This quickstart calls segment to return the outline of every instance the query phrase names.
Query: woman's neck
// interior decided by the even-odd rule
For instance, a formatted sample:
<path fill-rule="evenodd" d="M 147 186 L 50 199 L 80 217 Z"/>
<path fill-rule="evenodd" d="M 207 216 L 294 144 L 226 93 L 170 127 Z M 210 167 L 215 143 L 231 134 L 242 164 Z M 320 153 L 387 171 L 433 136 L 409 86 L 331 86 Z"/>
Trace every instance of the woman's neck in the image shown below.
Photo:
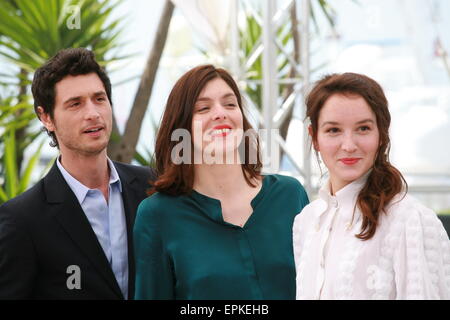
<path fill-rule="evenodd" d="M 212 198 L 221 198 L 226 197 L 242 190 L 246 187 L 248 187 L 247 180 L 246 182 L 242 168 L 240 164 L 221 164 L 207 165 L 201 164 L 203 165 L 196 165 L 194 171 L 195 171 L 193 189 Z"/>

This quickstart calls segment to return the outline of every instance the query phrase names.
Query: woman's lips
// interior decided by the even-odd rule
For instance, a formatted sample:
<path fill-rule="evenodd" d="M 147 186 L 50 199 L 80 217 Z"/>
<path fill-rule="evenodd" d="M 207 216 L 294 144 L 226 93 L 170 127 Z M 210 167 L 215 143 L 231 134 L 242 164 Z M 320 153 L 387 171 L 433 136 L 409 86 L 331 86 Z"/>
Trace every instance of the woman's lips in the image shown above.
<path fill-rule="evenodd" d="M 346 165 L 352 165 L 356 164 L 360 159 L 361 161 L 361 158 L 343 158 L 339 160 Z"/>
<path fill-rule="evenodd" d="M 224 137 L 231 133 L 231 129 L 232 130 L 229 126 L 219 126 L 221 127 L 216 127 L 212 130 L 211 135 L 211 136 L 216 137 Z"/>

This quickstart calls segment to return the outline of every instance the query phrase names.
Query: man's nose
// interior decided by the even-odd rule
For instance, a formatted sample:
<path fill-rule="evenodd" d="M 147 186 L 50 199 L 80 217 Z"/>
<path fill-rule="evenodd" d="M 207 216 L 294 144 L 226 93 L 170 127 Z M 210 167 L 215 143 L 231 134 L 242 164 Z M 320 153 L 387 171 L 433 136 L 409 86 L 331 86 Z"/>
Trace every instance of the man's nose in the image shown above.
<path fill-rule="evenodd" d="M 100 114 L 97 106 L 90 100 L 89 100 L 86 102 L 85 111 L 86 109 L 85 118 L 90 120 L 93 119 L 98 119 L 100 116 Z"/>

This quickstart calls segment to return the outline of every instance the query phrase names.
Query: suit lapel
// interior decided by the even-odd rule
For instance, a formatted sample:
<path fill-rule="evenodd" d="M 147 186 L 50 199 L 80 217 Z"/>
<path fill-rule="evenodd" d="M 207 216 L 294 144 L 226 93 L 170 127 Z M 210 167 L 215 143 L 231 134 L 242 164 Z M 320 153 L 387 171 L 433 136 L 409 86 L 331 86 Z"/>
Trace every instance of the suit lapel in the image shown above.
<path fill-rule="evenodd" d="M 77 199 L 60 172 L 55 163 L 49 173 L 44 179 L 44 183 L 47 200 L 50 205 L 52 213 L 61 226 L 78 247 L 87 257 L 95 268 L 108 284 L 111 288 L 119 297 L 123 298 L 123 296 L 108 261 L 100 244 L 92 228 Z"/>

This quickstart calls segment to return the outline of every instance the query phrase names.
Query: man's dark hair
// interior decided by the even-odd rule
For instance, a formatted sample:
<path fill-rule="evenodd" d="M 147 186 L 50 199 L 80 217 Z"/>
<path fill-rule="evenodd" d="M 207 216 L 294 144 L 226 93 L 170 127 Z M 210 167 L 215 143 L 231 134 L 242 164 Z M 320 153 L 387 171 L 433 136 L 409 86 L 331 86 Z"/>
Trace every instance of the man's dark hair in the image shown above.
<path fill-rule="evenodd" d="M 41 106 L 45 112 L 53 119 L 55 102 L 55 85 L 65 77 L 69 75 L 74 76 L 92 73 L 96 73 L 99 77 L 103 84 L 110 103 L 112 105 L 111 92 L 111 82 L 105 71 L 96 61 L 93 52 L 84 48 L 69 48 L 60 51 L 39 68 L 35 72 L 32 85 L 32 92 L 34 100 L 34 109 L 39 119 L 40 117 L 36 107 Z M 44 129 L 52 139 L 51 146 L 58 146 L 58 142 L 54 133 Z"/>

